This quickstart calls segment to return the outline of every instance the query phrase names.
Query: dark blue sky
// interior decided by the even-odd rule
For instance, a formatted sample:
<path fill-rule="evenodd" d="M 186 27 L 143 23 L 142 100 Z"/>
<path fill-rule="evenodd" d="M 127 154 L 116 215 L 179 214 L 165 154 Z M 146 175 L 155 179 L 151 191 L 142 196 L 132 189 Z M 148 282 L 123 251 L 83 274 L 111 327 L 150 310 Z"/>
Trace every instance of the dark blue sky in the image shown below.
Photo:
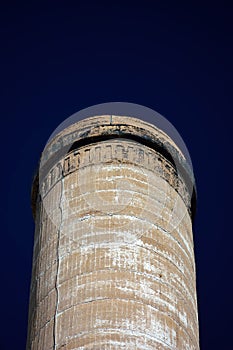
<path fill-rule="evenodd" d="M 232 349 L 233 309 L 232 255 L 233 236 L 231 218 L 232 106 L 232 77 L 233 47 L 232 6 L 223 2 L 209 5 L 193 2 L 142 1 L 131 5 L 121 2 L 96 2 L 95 4 L 57 0 L 44 3 L 8 2 L 0 11 L 1 45 L 1 141 L 2 145 L 1 160 L 2 193 L 1 252 L 1 321 L 0 350 L 25 349 L 27 318 L 34 226 L 30 206 L 30 191 L 32 178 L 41 152 L 51 133 L 63 120 L 80 109 L 99 103 L 115 101 L 133 102 L 152 108 L 166 117 L 178 130 L 190 151 L 197 183 L 198 203 L 194 232 L 196 260 L 201 349 L 206 350 Z"/>

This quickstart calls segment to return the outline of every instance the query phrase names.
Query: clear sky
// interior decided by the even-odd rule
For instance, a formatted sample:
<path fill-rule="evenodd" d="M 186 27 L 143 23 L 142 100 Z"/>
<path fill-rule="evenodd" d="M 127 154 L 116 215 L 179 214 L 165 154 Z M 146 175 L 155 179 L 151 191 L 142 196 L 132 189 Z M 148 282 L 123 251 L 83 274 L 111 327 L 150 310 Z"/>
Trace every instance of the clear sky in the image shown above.
<path fill-rule="evenodd" d="M 196 260 L 201 349 L 206 350 L 232 349 L 233 284 L 232 279 L 232 246 L 233 242 L 231 216 L 232 199 L 231 195 L 232 127 L 232 67 L 233 57 L 232 34 L 232 6 L 224 2 L 208 5 L 190 1 L 148 1 L 129 4 L 125 2 L 75 2 L 58 0 L 48 2 L 5 2 L 0 11 L 1 45 L 1 138 L 2 148 L 1 159 L 2 207 L 0 268 L 1 272 L 1 321 L 0 350 L 25 349 L 34 226 L 30 206 L 31 181 L 43 148 L 54 129 L 65 119 L 81 109 L 103 102 L 122 101 L 144 105 L 162 114 L 176 127 L 189 150 L 196 178 L 198 201 L 194 232 Z"/>

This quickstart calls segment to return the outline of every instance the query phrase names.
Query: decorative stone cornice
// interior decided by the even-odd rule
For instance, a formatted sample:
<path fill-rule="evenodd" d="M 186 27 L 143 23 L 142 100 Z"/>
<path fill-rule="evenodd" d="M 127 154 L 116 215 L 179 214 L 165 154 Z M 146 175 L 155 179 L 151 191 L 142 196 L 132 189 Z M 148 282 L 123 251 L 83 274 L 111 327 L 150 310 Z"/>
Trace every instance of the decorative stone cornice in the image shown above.
<path fill-rule="evenodd" d="M 143 166 L 150 167 L 151 170 L 156 171 L 157 161 L 153 151 L 160 155 L 162 162 L 163 175 L 172 182 L 173 186 L 175 181 L 180 184 L 174 186 L 178 192 L 179 192 L 186 204 L 192 217 L 194 216 L 196 204 L 196 197 L 195 184 L 192 170 L 188 162 L 180 150 L 169 136 L 155 126 L 136 118 L 107 115 L 108 116 L 99 116 L 87 118 L 69 126 L 54 137 L 46 146 L 41 156 L 39 172 L 35 179 L 32 191 L 32 206 L 35 212 L 35 203 L 37 199 L 38 189 L 39 186 L 42 197 L 46 193 L 47 183 L 54 184 L 54 178 L 58 179 L 66 173 L 68 159 L 79 159 L 74 156 L 81 152 L 93 152 L 93 146 L 91 151 L 89 145 L 102 141 L 108 141 L 111 146 L 111 140 L 119 138 L 132 140 L 147 147 L 146 158 L 151 162 L 147 164 L 145 159 Z M 124 151 L 129 155 L 126 157 L 131 157 L 130 152 Z M 75 164 L 69 169 L 75 169 Z M 139 145 L 138 152 L 141 149 Z M 140 165 L 140 157 L 138 161 Z M 180 179 L 176 181 L 176 178 Z"/>

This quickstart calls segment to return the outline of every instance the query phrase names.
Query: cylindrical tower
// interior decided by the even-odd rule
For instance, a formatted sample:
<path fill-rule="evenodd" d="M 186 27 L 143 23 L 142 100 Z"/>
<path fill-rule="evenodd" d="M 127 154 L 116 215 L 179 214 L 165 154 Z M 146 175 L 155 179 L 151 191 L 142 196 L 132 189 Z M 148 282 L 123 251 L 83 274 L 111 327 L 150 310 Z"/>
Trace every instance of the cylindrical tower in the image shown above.
<path fill-rule="evenodd" d="M 170 137 L 155 126 L 136 118 L 111 115 L 103 115 L 85 119 L 69 126 L 53 137 L 45 148 L 40 164 L 40 173 L 33 182 L 32 203 L 35 222 L 35 237 L 29 314 L 28 349 L 36 350 L 115 349 L 170 349 L 199 350 L 195 270 L 192 230 L 192 219 L 195 209 L 195 191 L 192 172 L 187 161 L 181 151 Z"/>

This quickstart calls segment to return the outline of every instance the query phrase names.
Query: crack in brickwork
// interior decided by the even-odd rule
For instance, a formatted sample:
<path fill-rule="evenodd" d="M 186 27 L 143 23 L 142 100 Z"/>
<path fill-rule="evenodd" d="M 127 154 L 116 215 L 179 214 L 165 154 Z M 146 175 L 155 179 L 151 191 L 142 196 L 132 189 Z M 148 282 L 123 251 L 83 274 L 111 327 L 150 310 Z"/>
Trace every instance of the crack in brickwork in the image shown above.
<path fill-rule="evenodd" d="M 59 295 L 58 280 L 59 276 L 60 256 L 59 251 L 60 243 L 60 239 L 61 229 L 63 221 L 62 201 L 63 195 L 63 176 L 60 181 L 61 183 L 61 191 L 59 203 L 59 207 L 61 218 L 60 224 L 57 230 L 57 250 L 56 248 L 57 256 L 57 268 L 55 280 L 56 299 L 55 312 L 54 316 L 53 333 L 53 346 L 54 350 L 56 350 L 57 347 L 56 342 L 56 325 L 58 309 L 59 301 Z"/>

